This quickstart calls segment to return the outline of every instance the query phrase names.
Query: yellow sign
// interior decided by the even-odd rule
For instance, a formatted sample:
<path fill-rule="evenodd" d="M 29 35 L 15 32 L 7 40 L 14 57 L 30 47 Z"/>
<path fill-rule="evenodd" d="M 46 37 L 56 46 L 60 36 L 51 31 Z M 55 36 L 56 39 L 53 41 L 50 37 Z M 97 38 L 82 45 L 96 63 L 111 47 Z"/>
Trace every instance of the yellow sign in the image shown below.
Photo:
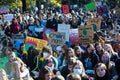
<path fill-rule="evenodd" d="M 40 39 L 36 38 L 30 37 L 27 36 L 26 41 L 25 39 L 24 49 L 24 53 L 28 53 L 27 52 L 29 48 L 29 47 L 33 46 L 37 48 L 37 49 L 41 51 L 43 47 L 47 45 L 47 41 L 45 40 Z"/>

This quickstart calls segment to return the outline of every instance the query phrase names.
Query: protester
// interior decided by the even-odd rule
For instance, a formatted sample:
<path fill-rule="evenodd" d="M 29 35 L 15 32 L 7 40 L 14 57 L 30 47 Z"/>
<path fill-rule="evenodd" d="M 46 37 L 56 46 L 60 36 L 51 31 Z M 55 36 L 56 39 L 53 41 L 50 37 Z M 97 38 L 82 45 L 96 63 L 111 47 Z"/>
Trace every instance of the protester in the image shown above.
<path fill-rule="evenodd" d="M 108 72 L 110 74 L 110 78 L 114 80 L 117 80 L 118 79 L 118 75 L 115 67 L 115 63 L 110 61 L 110 56 L 108 52 L 106 51 L 102 54 L 101 58 L 101 62 L 105 64 Z"/>
<path fill-rule="evenodd" d="M 59 75 L 55 75 L 51 80 L 65 80 L 63 76 Z"/>
<path fill-rule="evenodd" d="M 52 50 L 49 46 L 45 46 L 45 48 L 44 46 L 41 53 L 41 57 L 39 58 L 41 58 L 39 62 L 39 69 L 40 69 L 45 66 L 46 59 L 52 59 L 54 64 L 54 68 L 57 69 L 58 69 L 58 63 L 57 59 L 53 56 L 52 55 Z M 43 58 L 43 59 L 42 60 L 42 58 Z"/>
<path fill-rule="evenodd" d="M 39 79 L 37 80 L 51 80 L 54 75 L 53 72 L 49 69 L 50 68 L 46 66 L 42 68 L 39 73 L 41 73 L 39 75 Z"/>
<path fill-rule="evenodd" d="M 71 73 L 67 75 L 67 79 L 65 80 L 82 80 L 80 76 L 77 74 Z"/>
<path fill-rule="evenodd" d="M 106 65 L 102 63 L 98 63 L 97 65 L 96 63 L 95 70 L 95 76 L 94 80 L 111 80 L 109 73 L 108 73 Z M 113 80 L 114 80 L 114 79 L 113 78 Z"/>
<path fill-rule="evenodd" d="M 9 80 L 5 70 L 4 69 L 0 69 L 0 80 Z"/>

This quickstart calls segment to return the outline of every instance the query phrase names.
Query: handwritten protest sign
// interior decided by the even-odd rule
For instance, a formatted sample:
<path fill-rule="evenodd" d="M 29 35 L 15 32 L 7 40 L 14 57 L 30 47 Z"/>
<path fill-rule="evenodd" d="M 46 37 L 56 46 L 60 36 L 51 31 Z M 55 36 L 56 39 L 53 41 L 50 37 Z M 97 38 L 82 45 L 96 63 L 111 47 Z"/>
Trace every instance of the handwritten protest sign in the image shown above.
<path fill-rule="evenodd" d="M 101 25 L 101 19 L 99 18 L 89 18 L 87 24 L 88 25 L 92 25 L 93 27 L 94 32 L 95 31 L 100 29 Z"/>
<path fill-rule="evenodd" d="M 30 37 L 27 36 L 25 42 L 24 49 L 24 53 L 28 53 L 27 52 L 29 48 L 29 47 L 33 46 L 39 50 L 42 50 L 43 47 L 47 45 L 47 41 L 45 40 L 40 39 L 36 38 Z"/>
<path fill-rule="evenodd" d="M 66 24 L 58 24 L 58 32 L 61 32 L 65 33 L 65 41 L 69 41 L 69 37 L 70 29 L 70 25 Z"/>
<path fill-rule="evenodd" d="M 78 33 L 78 29 L 71 29 L 70 32 L 70 40 L 72 44 L 72 45 L 76 45 L 80 44 L 81 41 L 80 40 Z"/>
<path fill-rule="evenodd" d="M 85 7 L 87 11 L 96 10 L 96 6 L 95 2 L 91 2 L 91 3 L 85 5 Z"/>
<path fill-rule="evenodd" d="M 68 14 L 69 12 L 69 5 L 67 4 L 63 4 L 62 6 L 62 10 L 63 14 Z"/>
<path fill-rule="evenodd" d="M 9 7 L 10 6 L 0 6 L 0 14 L 6 13 L 10 12 Z"/>
<path fill-rule="evenodd" d="M 82 44 L 86 45 L 87 44 L 93 42 L 93 34 L 94 32 L 92 27 L 90 26 L 92 25 L 87 25 L 85 26 L 79 26 L 78 29 L 80 39 Z"/>
<path fill-rule="evenodd" d="M 65 41 L 65 33 L 53 32 L 51 32 L 49 36 L 49 44 L 54 45 L 64 45 Z"/>
<path fill-rule="evenodd" d="M 8 21 L 12 21 L 12 20 L 14 16 L 13 14 L 8 14 L 4 15 L 4 22 Z"/>

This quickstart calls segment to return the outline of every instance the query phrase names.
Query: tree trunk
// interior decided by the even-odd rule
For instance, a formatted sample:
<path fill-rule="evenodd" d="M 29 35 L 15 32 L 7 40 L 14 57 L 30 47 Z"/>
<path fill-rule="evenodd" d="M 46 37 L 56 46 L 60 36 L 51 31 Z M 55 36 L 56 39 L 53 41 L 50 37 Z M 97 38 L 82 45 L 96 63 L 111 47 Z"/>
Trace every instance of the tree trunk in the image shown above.
<path fill-rule="evenodd" d="M 22 0 L 22 9 L 24 13 L 26 10 L 26 0 Z"/>

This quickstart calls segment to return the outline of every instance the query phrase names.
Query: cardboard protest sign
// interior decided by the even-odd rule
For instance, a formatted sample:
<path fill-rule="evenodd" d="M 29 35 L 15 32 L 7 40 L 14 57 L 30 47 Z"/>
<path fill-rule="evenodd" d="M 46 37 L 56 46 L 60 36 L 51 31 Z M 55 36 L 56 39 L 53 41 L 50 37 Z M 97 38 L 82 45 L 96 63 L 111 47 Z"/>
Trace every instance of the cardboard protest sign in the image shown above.
<path fill-rule="evenodd" d="M 50 28 L 44 28 L 43 33 L 43 39 L 48 41 L 49 35 L 51 32 L 55 32 L 55 30 Z"/>
<path fill-rule="evenodd" d="M 62 7 L 62 13 L 64 14 L 68 14 L 69 12 L 69 5 L 67 4 L 63 4 Z"/>
<path fill-rule="evenodd" d="M 88 18 L 87 26 L 88 25 L 92 25 L 93 27 L 94 32 L 95 31 L 100 29 L 101 25 L 101 19 L 99 18 Z"/>
<path fill-rule="evenodd" d="M 51 32 L 49 36 L 49 44 L 54 45 L 64 45 L 65 43 L 65 33 L 53 32 Z"/>
<path fill-rule="evenodd" d="M 28 53 L 27 52 L 29 48 L 29 47 L 33 46 L 39 50 L 42 50 L 43 47 L 47 45 L 47 41 L 45 40 L 40 39 L 36 38 L 30 37 L 27 36 L 25 42 L 24 49 L 24 53 Z"/>
<path fill-rule="evenodd" d="M 69 37 L 70 29 L 70 25 L 68 24 L 58 24 L 58 32 L 61 32 L 65 33 L 65 41 L 69 41 Z"/>
<path fill-rule="evenodd" d="M 70 32 L 70 41 L 72 44 L 73 45 L 77 45 L 81 43 L 78 33 L 78 29 L 71 29 Z"/>
<path fill-rule="evenodd" d="M 5 15 L 4 16 L 4 22 L 9 21 L 13 21 L 11 20 L 15 17 L 14 16 L 13 14 L 7 14 Z"/>
<path fill-rule="evenodd" d="M 93 29 L 91 25 L 88 25 L 84 26 L 79 26 L 78 29 L 80 39 L 82 44 L 86 45 L 87 44 L 93 42 L 93 33 L 94 33 Z"/>
<path fill-rule="evenodd" d="M 0 14 L 9 13 L 10 12 L 9 7 L 10 6 L 0 6 Z"/>
<path fill-rule="evenodd" d="M 95 2 L 91 2 L 91 3 L 85 5 L 85 7 L 87 11 L 96 10 L 96 6 Z"/>

